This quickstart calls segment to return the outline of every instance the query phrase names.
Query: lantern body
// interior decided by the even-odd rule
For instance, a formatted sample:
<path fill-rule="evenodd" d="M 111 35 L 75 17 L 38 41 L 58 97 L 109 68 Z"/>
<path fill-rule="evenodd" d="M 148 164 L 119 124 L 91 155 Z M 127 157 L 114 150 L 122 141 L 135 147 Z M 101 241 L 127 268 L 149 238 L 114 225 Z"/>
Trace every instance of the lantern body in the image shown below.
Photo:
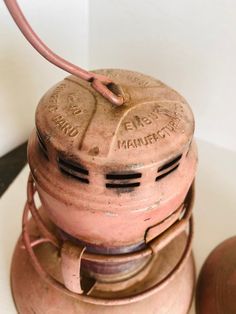
<path fill-rule="evenodd" d="M 175 91 L 156 79 L 134 72 L 123 70 L 98 70 L 95 74 L 108 76 L 122 90 L 125 101 L 120 107 L 112 104 L 95 91 L 87 82 L 73 76 L 67 78 L 48 91 L 41 99 L 36 112 L 36 127 L 29 140 L 28 149 L 28 159 L 31 172 L 28 184 L 27 203 L 24 210 L 22 237 L 17 244 L 12 263 L 12 290 L 17 308 L 20 313 L 102 313 L 145 313 L 147 306 L 152 313 L 187 313 L 191 303 L 195 278 L 193 258 L 191 254 L 192 229 L 191 212 L 194 194 L 193 184 L 197 162 L 196 146 L 193 138 L 194 122 L 192 112 L 184 98 Z M 42 206 L 37 210 L 34 200 L 34 194 L 37 190 Z M 32 213 L 32 219 L 28 222 L 28 213 Z M 177 293 L 181 289 L 181 295 Z"/>

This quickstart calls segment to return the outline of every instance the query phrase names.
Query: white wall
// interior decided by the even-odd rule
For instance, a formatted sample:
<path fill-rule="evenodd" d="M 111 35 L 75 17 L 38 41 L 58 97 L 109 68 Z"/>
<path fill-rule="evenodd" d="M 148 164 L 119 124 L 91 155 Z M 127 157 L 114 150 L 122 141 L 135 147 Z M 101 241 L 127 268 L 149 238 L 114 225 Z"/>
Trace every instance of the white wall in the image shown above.
<path fill-rule="evenodd" d="M 34 124 L 34 114 L 36 105 L 43 94 L 47 89 L 68 74 L 63 71 L 50 64 L 39 55 L 28 43 L 18 29 L 9 14 L 3 2 L 4 1 L 0 1 L 0 156 L 27 139 Z M 88 64 L 87 56 L 88 23 L 87 19 L 88 5 L 88 0 L 70 0 L 66 1 L 60 0 L 33 0 L 29 1 L 25 0 L 19 0 L 19 3 L 29 21 L 40 36 L 53 50 L 65 58 L 86 68 Z"/>
<path fill-rule="evenodd" d="M 180 0 L 176 1 L 156 0 L 90 0 L 90 64 L 91 68 L 110 67 L 118 67 L 136 70 L 155 76 L 177 90 L 184 95 L 191 105 L 195 114 L 197 131 L 196 136 L 219 145 L 236 150 L 236 102 L 235 98 L 236 88 L 236 0 Z"/>

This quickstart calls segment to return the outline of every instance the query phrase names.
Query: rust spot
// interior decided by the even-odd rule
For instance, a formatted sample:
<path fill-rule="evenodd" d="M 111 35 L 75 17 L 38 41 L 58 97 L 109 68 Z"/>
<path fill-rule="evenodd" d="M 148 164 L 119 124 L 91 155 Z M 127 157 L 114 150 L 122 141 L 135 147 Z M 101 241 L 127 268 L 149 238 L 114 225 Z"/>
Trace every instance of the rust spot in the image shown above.
<path fill-rule="evenodd" d="M 93 147 L 93 148 L 89 150 L 89 155 L 96 156 L 99 154 L 99 147 L 95 146 L 97 147 Z"/>

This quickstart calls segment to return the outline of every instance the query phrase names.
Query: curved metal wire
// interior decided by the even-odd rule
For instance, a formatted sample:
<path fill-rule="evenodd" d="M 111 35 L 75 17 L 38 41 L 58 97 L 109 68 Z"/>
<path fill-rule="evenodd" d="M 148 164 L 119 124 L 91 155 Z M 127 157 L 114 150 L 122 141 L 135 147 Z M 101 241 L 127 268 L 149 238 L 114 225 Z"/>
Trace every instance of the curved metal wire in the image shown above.
<path fill-rule="evenodd" d="M 166 237 L 163 238 L 163 243 L 167 245 L 167 239 L 172 239 L 171 232 L 172 228 L 174 237 L 181 233 L 186 228 L 187 222 L 189 225 L 189 232 L 186 244 L 181 256 L 172 270 L 160 281 L 151 287 L 138 294 L 135 294 L 129 297 L 124 297 L 112 299 L 108 299 L 99 297 L 95 297 L 88 295 L 75 293 L 69 290 L 60 282 L 47 273 L 40 264 L 36 256 L 32 247 L 28 231 L 27 229 L 29 209 L 28 203 L 26 203 L 23 215 L 22 224 L 22 237 L 24 245 L 35 269 L 41 278 L 51 285 L 67 295 L 81 301 L 94 304 L 105 305 L 120 305 L 137 301 L 149 296 L 162 289 L 169 282 L 175 278 L 176 273 L 179 273 L 182 269 L 191 252 L 191 248 L 193 237 L 193 219 L 190 217 L 193 204 L 194 194 L 194 189 L 192 185 L 186 199 L 186 212 L 181 220 L 170 227 Z M 122 255 L 118 255 L 110 256 L 111 259 L 117 261 L 115 262 L 131 260 L 143 256 L 151 255 L 162 249 L 164 245 L 160 243 L 162 236 L 158 236 L 157 247 L 154 243 L 155 239 L 149 243 L 153 244 L 147 249 L 142 250 L 142 252 L 135 252 Z M 107 260 L 107 256 L 92 254 L 85 251 L 83 254 L 83 259 L 95 261 L 98 257 L 100 260 Z M 28 195 L 35 192 L 35 189 L 29 189 Z M 32 183 L 29 176 L 29 182 L 28 189 Z M 30 199 L 33 200 L 33 194 Z"/>
<path fill-rule="evenodd" d="M 12 17 L 19 28 L 25 37 L 36 50 L 46 59 L 53 64 L 62 69 L 82 79 L 91 83 L 92 87 L 104 97 L 112 103 L 118 106 L 124 104 L 124 98 L 121 92 L 121 88 L 113 88 L 117 85 L 106 76 L 96 74 L 85 70 L 67 61 L 55 53 L 50 49 L 44 43 L 33 30 L 28 22 L 25 17 L 18 4 L 16 0 L 4 0 L 5 3 Z"/>

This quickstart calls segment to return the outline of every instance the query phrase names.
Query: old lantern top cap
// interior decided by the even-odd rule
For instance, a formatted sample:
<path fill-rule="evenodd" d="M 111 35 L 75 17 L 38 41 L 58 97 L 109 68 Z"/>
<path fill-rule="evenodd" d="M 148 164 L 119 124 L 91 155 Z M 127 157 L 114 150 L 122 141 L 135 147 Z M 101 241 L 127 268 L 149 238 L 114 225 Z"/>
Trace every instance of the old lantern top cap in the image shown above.
<path fill-rule="evenodd" d="M 93 72 L 104 75 L 112 79 L 121 89 L 125 100 L 124 104 L 120 106 L 113 105 L 99 94 L 86 82 L 74 76 L 69 76 L 48 91 L 41 100 L 36 111 L 36 127 L 48 148 L 58 152 L 59 154 L 68 156 L 73 160 L 85 160 L 90 163 L 125 164 L 143 166 L 165 160 L 178 151 L 183 151 L 191 142 L 194 130 L 194 121 L 192 112 L 184 98 L 175 91 L 158 80 L 136 72 L 114 69 L 106 69 Z"/>

